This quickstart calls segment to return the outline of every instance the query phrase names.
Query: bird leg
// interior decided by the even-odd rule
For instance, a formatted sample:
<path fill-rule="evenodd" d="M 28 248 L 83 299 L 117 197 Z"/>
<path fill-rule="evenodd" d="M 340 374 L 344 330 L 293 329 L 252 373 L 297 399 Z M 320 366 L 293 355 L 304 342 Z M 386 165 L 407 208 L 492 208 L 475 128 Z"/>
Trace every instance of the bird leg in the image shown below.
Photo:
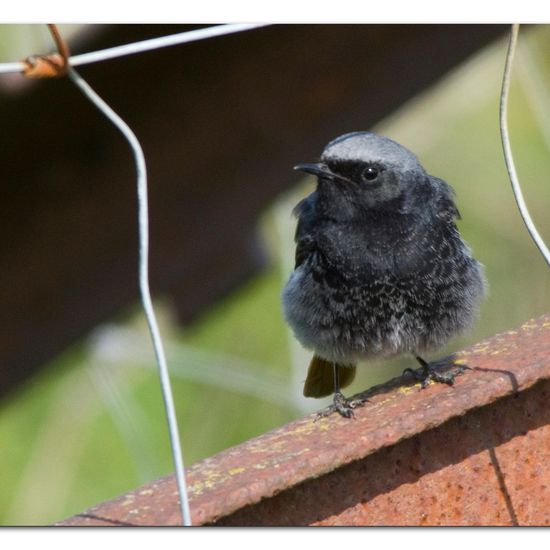
<path fill-rule="evenodd" d="M 342 416 L 346 418 L 354 418 L 354 414 L 353 409 L 363 405 L 366 400 L 356 399 L 349 399 L 344 396 L 340 390 L 339 371 L 336 363 L 333 363 L 334 392 L 333 399 L 333 404 L 329 406 L 317 413 L 316 420 L 323 417 L 327 417 L 334 412 L 338 412 Z"/>
<path fill-rule="evenodd" d="M 441 372 L 435 368 L 438 363 L 429 363 L 427 362 L 419 356 L 415 356 L 415 358 L 420 364 L 422 368 L 416 369 L 407 368 L 403 371 L 403 375 L 408 374 L 406 373 L 412 374 L 415 380 L 420 382 L 422 388 L 426 388 L 432 380 L 433 381 L 441 383 L 445 383 L 451 386 L 455 383 L 455 377 L 463 373 L 468 367 L 465 365 L 457 365 L 453 363 L 455 370 L 448 372 Z"/>

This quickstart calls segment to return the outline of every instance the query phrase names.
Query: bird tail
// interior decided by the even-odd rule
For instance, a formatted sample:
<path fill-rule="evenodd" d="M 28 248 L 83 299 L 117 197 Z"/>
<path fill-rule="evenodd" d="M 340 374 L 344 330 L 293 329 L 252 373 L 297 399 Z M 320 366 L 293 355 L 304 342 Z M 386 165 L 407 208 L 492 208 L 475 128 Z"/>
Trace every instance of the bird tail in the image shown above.
<path fill-rule="evenodd" d="M 304 385 L 303 394 L 306 397 L 320 398 L 330 395 L 334 392 L 334 386 L 333 363 L 314 355 L 309 366 L 306 380 Z M 337 364 L 340 386 L 342 388 L 346 387 L 352 383 L 355 377 L 356 369 L 356 365 L 345 365 Z"/>

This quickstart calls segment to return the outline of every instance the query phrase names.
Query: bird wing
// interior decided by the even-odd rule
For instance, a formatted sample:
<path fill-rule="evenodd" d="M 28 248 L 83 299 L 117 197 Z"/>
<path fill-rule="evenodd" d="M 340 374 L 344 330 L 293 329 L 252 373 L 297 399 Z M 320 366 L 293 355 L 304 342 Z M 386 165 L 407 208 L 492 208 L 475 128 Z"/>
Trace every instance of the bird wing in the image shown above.
<path fill-rule="evenodd" d="M 313 238 L 309 236 L 305 236 L 305 237 L 297 241 L 295 256 L 295 270 L 306 261 L 317 249 L 316 244 Z"/>
<path fill-rule="evenodd" d="M 314 253 L 317 249 L 315 238 L 313 237 L 312 230 L 314 222 L 315 212 L 316 191 L 298 203 L 296 207 L 293 209 L 293 213 L 298 219 L 295 237 L 296 246 L 295 261 L 295 269 L 305 262 L 310 255 Z"/>
<path fill-rule="evenodd" d="M 430 178 L 435 187 L 438 191 L 436 199 L 436 210 L 438 217 L 446 220 L 452 222 L 456 219 L 461 219 L 461 216 L 454 199 L 455 195 L 453 188 L 448 183 L 441 179 L 431 176 Z"/>

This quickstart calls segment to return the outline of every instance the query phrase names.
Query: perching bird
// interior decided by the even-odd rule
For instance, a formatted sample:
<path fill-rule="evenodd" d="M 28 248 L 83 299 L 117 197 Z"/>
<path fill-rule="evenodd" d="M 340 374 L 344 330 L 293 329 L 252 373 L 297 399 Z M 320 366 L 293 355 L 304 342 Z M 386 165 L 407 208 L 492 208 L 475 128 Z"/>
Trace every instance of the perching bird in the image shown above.
<path fill-rule="evenodd" d="M 459 234 L 455 221 L 460 216 L 454 201 L 452 188 L 444 181 L 426 173 L 414 154 L 391 139 L 368 132 L 353 132 L 331 141 L 324 150 L 319 163 L 297 165 L 294 169 L 318 176 L 317 189 L 298 204 L 294 211 L 297 217 L 295 269 L 282 293 L 284 316 L 301 344 L 314 352 L 305 383 L 303 395 L 318 398 L 334 393 L 334 405 L 330 408 L 347 417 L 352 416 L 354 403 L 344 397 L 340 390 L 354 380 L 357 361 L 371 357 L 384 357 L 407 353 L 415 356 L 423 367 L 418 371 L 410 371 L 425 385 L 431 380 L 452 384 L 455 376 L 438 372 L 419 355 L 440 348 L 451 338 L 471 326 L 485 289 L 483 269 Z"/>

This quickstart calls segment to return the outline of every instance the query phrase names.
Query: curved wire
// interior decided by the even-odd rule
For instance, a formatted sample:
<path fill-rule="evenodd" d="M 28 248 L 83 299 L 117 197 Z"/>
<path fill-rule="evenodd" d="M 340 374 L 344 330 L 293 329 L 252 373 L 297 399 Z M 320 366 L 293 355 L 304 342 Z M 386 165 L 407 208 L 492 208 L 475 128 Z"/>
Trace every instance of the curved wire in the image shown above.
<path fill-rule="evenodd" d="M 139 240 L 139 283 L 142 301 L 150 332 L 156 357 L 168 426 L 177 483 L 180 496 L 180 505 L 184 525 L 191 526 L 191 521 L 184 467 L 178 428 L 169 376 L 162 341 L 155 316 L 149 288 L 148 263 L 149 236 L 148 217 L 147 180 L 145 158 L 140 144 L 132 130 L 90 86 L 74 69 L 69 68 L 67 75 L 75 84 L 100 111 L 119 129 L 131 146 L 134 156 L 136 165 L 137 177 Z"/>
<path fill-rule="evenodd" d="M 510 142 L 507 123 L 507 110 L 513 60 L 516 47 L 519 30 L 519 24 L 512 25 L 509 44 L 507 52 L 501 92 L 500 105 L 500 124 L 501 136 L 505 160 L 515 199 L 522 218 L 530 235 L 549 266 L 550 266 L 550 252 L 539 234 L 529 213 L 523 195 L 513 159 Z"/>

